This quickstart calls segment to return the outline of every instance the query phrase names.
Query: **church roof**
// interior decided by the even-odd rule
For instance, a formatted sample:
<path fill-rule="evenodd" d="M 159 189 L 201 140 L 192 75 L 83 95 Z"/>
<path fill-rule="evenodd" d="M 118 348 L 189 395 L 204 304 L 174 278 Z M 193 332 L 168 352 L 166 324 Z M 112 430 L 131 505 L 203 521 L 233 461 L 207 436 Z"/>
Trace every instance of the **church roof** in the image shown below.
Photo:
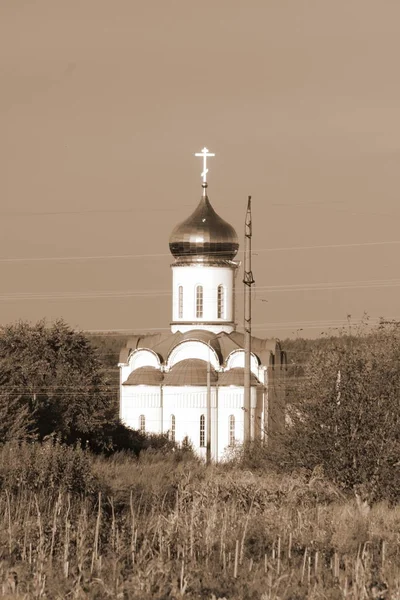
<path fill-rule="evenodd" d="M 199 204 L 193 213 L 185 220 L 176 226 L 170 237 L 169 245 L 172 255 L 181 262 L 205 262 L 210 263 L 233 260 L 237 253 L 239 246 L 237 234 L 233 227 L 219 216 L 212 207 L 204 187 L 204 192 Z"/>
<path fill-rule="evenodd" d="M 186 359 L 173 366 L 169 372 L 165 373 L 164 380 L 164 386 L 207 386 L 207 369 L 208 363 L 199 359 Z M 210 380 L 211 384 L 215 384 L 217 381 L 217 374 L 210 364 Z"/>
<path fill-rule="evenodd" d="M 127 363 L 129 356 L 132 351 L 140 348 L 153 350 L 159 357 L 161 361 L 165 363 L 170 352 L 179 344 L 185 341 L 191 340 L 202 341 L 209 344 L 215 351 L 222 365 L 232 351 L 237 350 L 244 349 L 244 334 L 237 332 L 227 333 L 223 332 L 216 335 L 208 331 L 194 329 L 185 333 L 179 332 L 173 333 L 159 333 L 139 336 L 139 335 L 133 336 L 127 340 L 126 346 L 120 351 L 119 363 Z M 276 355 L 275 364 L 281 361 L 279 340 L 275 339 L 263 339 L 252 337 L 252 351 L 260 360 L 261 364 L 267 365 L 270 364 L 272 355 Z"/>
<path fill-rule="evenodd" d="M 236 367 L 220 373 L 219 372 L 218 383 L 219 386 L 233 386 L 244 387 L 244 368 Z M 256 378 L 252 372 L 251 375 L 250 384 L 253 386 L 261 385 L 257 378 Z"/>
<path fill-rule="evenodd" d="M 279 365 L 283 359 L 279 340 L 275 338 L 265 338 L 263 339 L 255 337 L 251 337 L 251 349 L 254 354 L 257 355 L 262 365 L 269 365 L 272 361 Z M 240 348 L 244 349 L 245 344 L 244 341 L 244 333 L 235 331 L 228 335 L 234 343 L 235 342 Z"/>
<path fill-rule="evenodd" d="M 162 383 L 163 379 L 163 373 L 155 367 L 149 366 L 145 366 L 134 370 L 130 374 L 127 380 L 122 385 L 150 385 L 158 386 Z"/>

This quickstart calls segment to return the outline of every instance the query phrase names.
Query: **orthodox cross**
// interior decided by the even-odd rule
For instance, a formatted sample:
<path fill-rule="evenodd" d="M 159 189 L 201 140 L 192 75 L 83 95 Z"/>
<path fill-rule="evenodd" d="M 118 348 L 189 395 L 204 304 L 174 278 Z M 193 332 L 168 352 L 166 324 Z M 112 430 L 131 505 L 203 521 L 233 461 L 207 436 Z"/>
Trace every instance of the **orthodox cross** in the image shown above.
<path fill-rule="evenodd" d="M 214 154 L 209 152 L 209 151 L 205 146 L 200 153 L 196 153 L 195 156 L 198 157 L 203 157 L 203 173 L 202 171 L 203 184 L 207 184 L 207 171 L 208 173 L 207 164 L 207 157 L 213 157 L 216 155 Z"/>

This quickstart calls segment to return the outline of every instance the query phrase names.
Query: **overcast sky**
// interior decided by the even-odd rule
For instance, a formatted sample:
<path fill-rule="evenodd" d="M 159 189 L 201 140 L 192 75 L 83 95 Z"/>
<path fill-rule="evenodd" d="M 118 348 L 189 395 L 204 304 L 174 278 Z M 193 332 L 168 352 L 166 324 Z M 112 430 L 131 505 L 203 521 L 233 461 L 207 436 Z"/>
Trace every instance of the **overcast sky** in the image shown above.
<path fill-rule="evenodd" d="M 201 196 L 201 160 L 193 156 L 205 145 L 217 155 L 209 164 L 209 197 L 216 211 L 236 228 L 243 248 L 243 224 L 248 194 L 253 195 L 255 296 L 253 322 L 257 335 L 313 335 L 346 321 L 348 313 L 356 321 L 366 312 L 372 317 L 400 318 L 399 231 L 400 149 L 400 2 L 396 0 L 141 0 L 1 0 L 0 7 L 0 307 L 2 324 L 16 319 L 65 318 L 71 325 L 89 330 L 168 328 L 171 316 L 169 235 L 174 226 L 192 212 Z M 239 300 L 237 320 L 242 321 L 242 304 Z M 240 272 L 237 287 L 242 291 Z"/>

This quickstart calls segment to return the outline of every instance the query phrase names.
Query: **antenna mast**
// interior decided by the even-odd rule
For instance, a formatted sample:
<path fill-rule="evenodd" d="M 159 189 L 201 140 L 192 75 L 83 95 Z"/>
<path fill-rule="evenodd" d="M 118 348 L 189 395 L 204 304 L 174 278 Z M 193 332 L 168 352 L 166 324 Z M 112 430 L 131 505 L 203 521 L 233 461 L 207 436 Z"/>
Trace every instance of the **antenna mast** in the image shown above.
<path fill-rule="evenodd" d="M 243 278 L 244 288 L 244 334 L 245 356 L 244 385 L 244 443 L 251 441 L 251 348 L 251 287 L 254 283 L 254 280 L 251 267 L 251 249 L 252 229 L 251 206 L 251 195 L 248 200 L 245 223 L 244 280 Z"/>

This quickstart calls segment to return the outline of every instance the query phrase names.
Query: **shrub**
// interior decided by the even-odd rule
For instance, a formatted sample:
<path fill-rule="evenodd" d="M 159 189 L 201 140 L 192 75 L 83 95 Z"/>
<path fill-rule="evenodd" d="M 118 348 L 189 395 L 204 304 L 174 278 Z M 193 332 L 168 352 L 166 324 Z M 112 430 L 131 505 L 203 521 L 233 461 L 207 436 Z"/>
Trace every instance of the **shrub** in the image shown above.
<path fill-rule="evenodd" d="M 96 487 L 96 482 L 92 472 L 90 454 L 79 446 L 72 447 L 62 443 L 58 440 L 51 438 L 42 443 L 36 442 L 30 443 L 24 442 L 20 444 L 13 442 L 3 445 L 0 450 L 0 487 L 15 491 L 22 488 L 34 490 L 46 489 L 56 491 L 68 491 L 74 493 L 92 493 Z"/>
<path fill-rule="evenodd" d="M 400 397 L 398 392 L 400 385 L 400 328 L 392 324 L 380 327 L 370 335 L 343 336 L 330 340 L 329 344 L 313 352 L 298 388 L 298 397 L 288 408 L 291 423 L 279 444 L 274 446 L 281 466 L 290 469 L 304 468 L 311 472 L 315 467 L 322 466 L 328 478 L 344 490 L 363 491 L 364 499 L 370 503 L 386 499 L 394 503 L 400 499 L 400 469 L 396 467 L 400 451 Z"/>

